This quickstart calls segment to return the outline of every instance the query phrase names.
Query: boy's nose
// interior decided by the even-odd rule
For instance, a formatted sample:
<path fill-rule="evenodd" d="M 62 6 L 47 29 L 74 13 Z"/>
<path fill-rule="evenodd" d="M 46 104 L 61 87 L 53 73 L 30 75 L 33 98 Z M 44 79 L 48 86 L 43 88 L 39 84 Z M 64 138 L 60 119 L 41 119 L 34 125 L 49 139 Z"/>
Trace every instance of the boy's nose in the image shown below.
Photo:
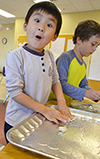
<path fill-rule="evenodd" d="M 42 32 L 44 32 L 43 28 L 41 27 L 39 27 L 38 30 Z"/>

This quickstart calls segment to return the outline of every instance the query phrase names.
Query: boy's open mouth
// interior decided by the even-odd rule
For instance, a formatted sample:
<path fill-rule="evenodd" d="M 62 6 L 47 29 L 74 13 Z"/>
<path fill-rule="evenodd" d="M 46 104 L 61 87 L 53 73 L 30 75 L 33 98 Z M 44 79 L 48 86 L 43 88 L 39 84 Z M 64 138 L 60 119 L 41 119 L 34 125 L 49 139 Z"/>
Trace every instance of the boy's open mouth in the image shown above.
<path fill-rule="evenodd" d="M 41 39 L 41 37 L 37 35 L 36 36 L 37 39 Z"/>

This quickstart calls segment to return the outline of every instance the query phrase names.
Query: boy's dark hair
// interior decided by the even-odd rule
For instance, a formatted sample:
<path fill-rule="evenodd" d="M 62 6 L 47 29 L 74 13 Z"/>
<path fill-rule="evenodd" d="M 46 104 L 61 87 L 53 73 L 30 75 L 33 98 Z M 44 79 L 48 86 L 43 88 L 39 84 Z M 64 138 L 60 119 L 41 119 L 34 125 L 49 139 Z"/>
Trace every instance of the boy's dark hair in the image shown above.
<path fill-rule="evenodd" d="M 39 2 L 41 3 L 37 3 L 33 5 L 32 5 L 28 11 L 26 16 L 25 19 L 26 24 L 28 24 L 29 19 L 30 17 L 33 13 L 34 12 L 39 10 L 45 12 L 54 16 L 57 20 L 57 26 L 55 34 L 57 34 L 57 37 L 59 33 L 61 28 L 62 22 L 62 18 L 59 10 L 58 9 L 53 3 L 49 2 Z"/>
<path fill-rule="evenodd" d="M 79 23 L 75 30 L 75 31 L 73 39 L 73 43 L 76 44 L 77 42 L 77 37 L 81 37 L 80 38 L 82 41 L 89 40 L 89 38 L 92 36 L 96 36 L 94 35 L 99 36 L 100 36 L 100 24 L 95 21 L 91 20 L 85 20 L 87 21 L 83 21 Z"/>

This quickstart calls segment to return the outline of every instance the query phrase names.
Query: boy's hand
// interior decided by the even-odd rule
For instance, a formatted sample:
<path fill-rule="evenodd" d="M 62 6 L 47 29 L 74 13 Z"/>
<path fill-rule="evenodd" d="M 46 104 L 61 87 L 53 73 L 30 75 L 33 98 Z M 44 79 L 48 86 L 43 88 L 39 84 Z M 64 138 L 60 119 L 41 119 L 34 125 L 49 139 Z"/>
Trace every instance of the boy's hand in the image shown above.
<path fill-rule="evenodd" d="M 69 109 L 66 109 L 66 112 L 68 112 L 66 115 L 60 111 L 56 110 L 52 108 L 47 107 L 47 109 L 44 114 L 44 115 L 47 119 L 56 123 L 57 124 L 59 124 L 59 121 L 66 123 L 67 120 L 69 120 L 69 115 L 67 115 L 71 113 L 68 111 L 67 110 Z"/>
<path fill-rule="evenodd" d="M 86 90 L 85 97 L 86 97 L 92 100 L 100 100 L 100 91 L 92 90 Z"/>
<path fill-rule="evenodd" d="M 67 103 L 59 104 L 58 102 L 58 110 L 65 116 L 67 120 L 71 120 L 73 117 L 69 109 L 66 104 Z"/>

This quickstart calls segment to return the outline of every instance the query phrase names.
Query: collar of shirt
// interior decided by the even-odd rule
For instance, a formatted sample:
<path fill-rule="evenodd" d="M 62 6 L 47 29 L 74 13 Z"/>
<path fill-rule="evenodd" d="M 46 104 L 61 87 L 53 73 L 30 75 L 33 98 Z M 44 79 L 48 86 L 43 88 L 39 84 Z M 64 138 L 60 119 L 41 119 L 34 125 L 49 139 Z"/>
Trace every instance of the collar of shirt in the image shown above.
<path fill-rule="evenodd" d="M 22 47 L 30 53 L 38 56 L 44 56 L 44 48 L 43 51 L 41 53 L 31 49 L 27 47 L 27 42 L 26 44 L 22 46 Z"/>

